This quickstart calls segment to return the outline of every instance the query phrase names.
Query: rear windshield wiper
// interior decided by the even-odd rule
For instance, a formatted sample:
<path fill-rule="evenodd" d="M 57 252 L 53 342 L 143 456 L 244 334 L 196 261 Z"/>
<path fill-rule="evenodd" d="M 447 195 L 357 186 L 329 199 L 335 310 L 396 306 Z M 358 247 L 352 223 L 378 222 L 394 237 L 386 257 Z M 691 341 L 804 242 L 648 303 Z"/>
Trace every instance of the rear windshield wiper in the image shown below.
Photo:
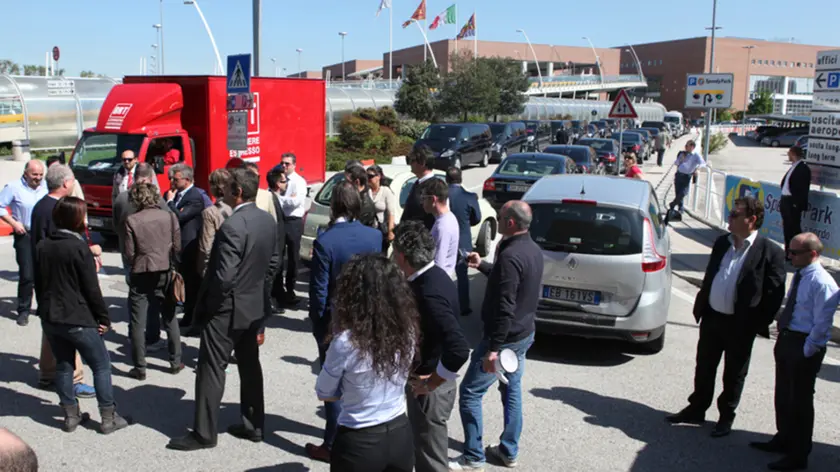
<path fill-rule="evenodd" d="M 579 246 L 574 244 L 558 243 L 546 242 L 542 242 L 544 243 L 539 243 L 542 248 L 548 250 L 552 251 L 556 251 L 561 250 L 565 252 L 573 252 L 577 250 Z"/>

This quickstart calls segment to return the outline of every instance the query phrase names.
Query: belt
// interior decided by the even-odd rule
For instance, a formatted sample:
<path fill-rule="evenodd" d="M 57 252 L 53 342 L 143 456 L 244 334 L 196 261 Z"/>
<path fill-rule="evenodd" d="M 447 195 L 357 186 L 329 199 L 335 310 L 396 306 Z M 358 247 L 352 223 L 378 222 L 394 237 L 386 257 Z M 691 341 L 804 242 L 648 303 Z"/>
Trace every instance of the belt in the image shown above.
<path fill-rule="evenodd" d="M 408 422 L 408 419 L 405 413 L 403 413 L 395 418 L 382 424 L 361 428 L 351 428 L 346 426 L 340 425 L 338 429 L 341 431 L 363 431 L 371 433 L 386 433 L 392 430 L 403 426 L 407 426 Z"/>
<path fill-rule="evenodd" d="M 283 217 L 285 221 L 289 221 L 300 220 L 301 218 L 302 217 L 294 216 L 285 216 Z"/>
<path fill-rule="evenodd" d="M 784 328 L 784 329 L 779 330 L 781 334 L 789 335 L 803 338 L 807 338 L 809 335 L 809 333 L 805 333 Z"/>

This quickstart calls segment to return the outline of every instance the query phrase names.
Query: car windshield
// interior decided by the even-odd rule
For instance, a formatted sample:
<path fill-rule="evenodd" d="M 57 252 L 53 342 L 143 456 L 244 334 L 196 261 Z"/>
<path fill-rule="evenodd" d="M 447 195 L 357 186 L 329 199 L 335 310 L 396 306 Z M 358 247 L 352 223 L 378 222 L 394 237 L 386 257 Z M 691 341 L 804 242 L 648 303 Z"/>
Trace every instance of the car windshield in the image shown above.
<path fill-rule="evenodd" d="M 330 206 L 331 195 L 336 185 L 346 179 L 344 172 L 340 172 L 332 176 L 321 188 L 314 200 L 316 203 L 326 206 Z"/>
<path fill-rule="evenodd" d="M 497 137 L 503 133 L 505 129 L 506 125 L 504 124 L 489 124 L 490 129 L 493 136 L 493 137 Z"/>
<path fill-rule="evenodd" d="M 591 147 L 597 151 L 606 150 L 614 150 L 613 142 L 606 140 L 592 140 L 582 139 L 584 140 L 579 140 L 577 144 L 579 144 L 583 146 L 587 146 Z"/>
<path fill-rule="evenodd" d="M 119 168 L 122 164 L 121 156 L 124 151 L 131 150 L 138 156 L 145 136 L 141 135 L 85 133 L 77 145 L 70 162 L 70 167 L 75 170 L 104 171 L 112 172 Z"/>
<path fill-rule="evenodd" d="M 637 133 L 626 132 L 621 134 L 622 140 L 624 142 L 628 142 L 637 143 L 642 141 L 642 136 Z M 620 137 L 617 133 L 611 137 L 615 140 L 618 141 Z"/>
<path fill-rule="evenodd" d="M 433 125 L 426 128 L 421 137 L 421 139 L 436 141 L 455 140 L 461 129 L 459 126 L 443 125 Z"/>
<path fill-rule="evenodd" d="M 497 170 L 497 174 L 504 176 L 542 176 L 561 173 L 564 168 L 565 161 L 562 159 L 521 158 L 507 158 L 504 162 Z"/>
<path fill-rule="evenodd" d="M 640 213 L 632 210 L 581 203 L 546 203 L 532 205 L 533 219 L 530 228 L 531 237 L 543 249 L 549 251 L 602 255 L 628 255 L 641 253 L 643 237 L 642 233 L 643 221 Z"/>
<path fill-rule="evenodd" d="M 678 117 L 673 117 L 665 116 L 664 119 L 665 122 L 670 123 L 679 124 L 680 120 L 680 118 Z"/>
<path fill-rule="evenodd" d="M 657 135 L 661 132 L 660 131 L 659 129 L 651 128 L 645 128 L 641 130 L 643 131 L 647 131 L 648 132 L 654 137 L 659 136 Z"/>

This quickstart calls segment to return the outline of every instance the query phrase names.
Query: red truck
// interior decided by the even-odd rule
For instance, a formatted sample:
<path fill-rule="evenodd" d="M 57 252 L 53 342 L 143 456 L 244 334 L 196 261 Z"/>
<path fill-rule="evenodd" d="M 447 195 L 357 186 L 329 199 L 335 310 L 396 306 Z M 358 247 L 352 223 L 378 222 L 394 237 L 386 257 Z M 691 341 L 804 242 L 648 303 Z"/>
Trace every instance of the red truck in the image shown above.
<path fill-rule="evenodd" d="M 325 124 L 325 82 L 319 80 L 254 77 L 250 82 L 255 105 L 249 112 L 247 151 L 229 151 L 227 145 L 227 105 L 226 78 L 213 76 L 138 76 L 124 78 L 123 83 L 114 87 L 104 101 L 95 127 L 85 130 L 70 159 L 70 165 L 83 188 L 87 202 L 89 226 L 95 231 L 113 234 L 112 213 L 112 186 L 114 174 L 122 166 L 121 155 L 124 150 L 133 150 L 140 162 L 147 162 L 155 166 L 161 190 L 169 189 L 168 168 L 160 158 L 170 149 L 177 149 L 181 161 L 195 169 L 195 184 L 207 191 L 209 174 L 214 170 L 225 166 L 230 158 L 237 157 L 258 163 L 262 176 L 279 163 L 284 152 L 293 152 L 297 158 L 297 171 L 311 184 L 324 182 L 326 161 Z M 260 185 L 267 186 L 263 178 Z"/>

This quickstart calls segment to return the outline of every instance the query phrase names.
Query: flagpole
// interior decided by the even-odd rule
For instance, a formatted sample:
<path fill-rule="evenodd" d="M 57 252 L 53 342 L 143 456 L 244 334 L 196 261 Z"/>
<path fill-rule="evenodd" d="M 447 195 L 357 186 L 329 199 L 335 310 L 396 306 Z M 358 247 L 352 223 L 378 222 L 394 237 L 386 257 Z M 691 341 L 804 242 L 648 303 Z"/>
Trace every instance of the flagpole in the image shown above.
<path fill-rule="evenodd" d="M 477 61 L 478 55 L 478 49 L 477 40 L 478 36 L 477 31 L 477 22 L 476 11 L 474 10 L 473 18 L 474 26 L 474 57 Z"/>
<path fill-rule="evenodd" d="M 393 26 L 393 1 L 389 5 L 389 87 L 393 88 Z"/>
<path fill-rule="evenodd" d="M 455 4 L 455 25 L 456 29 L 459 24 L 458 19 L 458 12 L 457 1 Z M 458 35 L 456 35 L 455 42 L 455 49 L 456 55 L 458 52 Z"/>
<path fill-rule="evenodd" d="M 424 33 L 424 38 L 426 38 L 425 31 L 426 30 L 428 26 L 427 21 L 427 12 L 428 11 L 424 12 L 424 24 L 422 28 L 421 26 L 421 29 Z M 427 52 L 425 48 L 424 50 L 424 62 L 426 62 L 427 58 Z M 428 41 L 429 40 L 425 39 L 427 44 L 428 46 Z M 420 26 L 419 23 L 418 21 L 418 26 Z M 424 1 L 424 6 L 425 4 L 425 0 Z"/>
<path fill-rule="evenodd" d="M 424 40 L 424 44 L 428 47 L 428 51 L 431 55 L 435 68 L 439 68 L 438 67 L 434 53 L 431 49 L 427 36 L 423 28 L 418 21 L 414 20 L 413 21 L 418 27 L 422 35 Z M 426 52 L 426 48 L 424 48 L 424 52 Z"/>

